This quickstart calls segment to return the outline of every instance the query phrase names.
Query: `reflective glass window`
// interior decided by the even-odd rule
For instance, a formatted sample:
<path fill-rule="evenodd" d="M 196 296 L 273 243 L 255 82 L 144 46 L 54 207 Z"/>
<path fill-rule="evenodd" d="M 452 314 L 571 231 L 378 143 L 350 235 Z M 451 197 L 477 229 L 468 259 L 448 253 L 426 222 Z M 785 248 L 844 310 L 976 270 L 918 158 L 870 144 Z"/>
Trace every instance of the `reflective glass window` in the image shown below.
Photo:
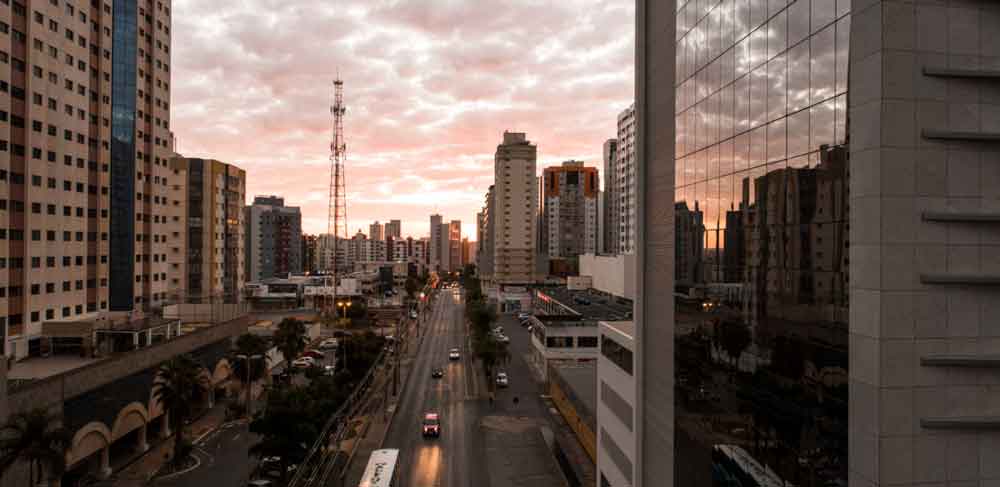
<path fill-rule="evenodd" d="M 832 97 L 835 92 L 835 30 L 833 24 L 815 35 L 810 39 L 810 73 L 811 103 L 814 104 Z"/>

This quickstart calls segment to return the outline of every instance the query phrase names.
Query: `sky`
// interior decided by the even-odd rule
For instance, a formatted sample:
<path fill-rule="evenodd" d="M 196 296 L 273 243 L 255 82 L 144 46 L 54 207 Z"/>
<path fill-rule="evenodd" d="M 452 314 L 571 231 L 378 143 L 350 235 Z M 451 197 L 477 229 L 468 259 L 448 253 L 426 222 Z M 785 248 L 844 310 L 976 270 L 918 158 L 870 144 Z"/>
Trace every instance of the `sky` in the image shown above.
<path fill-rule="evenodd" d="M 475 216 L 493 179 L 493 156 L 505 130 L 524 132 L 538 147 L 539 168 L 575 158 L 600 168 L 603 141 L 615 137 L 617 116 L 634 98 L 634 0 L 173 0 L 172 121 L 178 152 L 186 156 L 217 159 L 246 169 L 248 202 L 255 195 L 276 194 L 303 211 L 303 232 L 322 233 L 327 229 L 332 121 L 333 78 L 344 80 L 348 233 L 352 235 L 376 220 L 402 219 L 404 236 L 427 236 L 431 213 L 463 221 L 463 234 L 475 239 Z"/>

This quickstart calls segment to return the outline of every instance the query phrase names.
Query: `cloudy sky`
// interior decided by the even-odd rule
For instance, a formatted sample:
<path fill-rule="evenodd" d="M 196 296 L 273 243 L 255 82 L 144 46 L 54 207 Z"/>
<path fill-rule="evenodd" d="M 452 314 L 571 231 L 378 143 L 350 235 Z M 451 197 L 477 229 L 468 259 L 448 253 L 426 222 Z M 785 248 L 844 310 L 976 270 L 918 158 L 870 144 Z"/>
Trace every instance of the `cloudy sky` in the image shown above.
<path fill-rule="evenodd" d="M 576 158 L 600 167 L 602 141 L 614 136 L 616 115 L 633 99 L 634 1 L 623 0 L 173 0 L 173 127 L 181 154 L 232 162 L 247 170 L 248 199 L 257 194 L 280 194 L 288 204 L 302 206 L 304 231 L 315 233 L 326 231 L 331 127 L 332 80 L 339 73 L 345 84 L 349 234 L 375 220 L 402 219 L 404 235 L 423 236 L 428 234 L 428 216 L 434 212 L 463 221 L 463 233 L 474 235 L 474 216 L 492 179 L 493 154 L 504 130 L 524 131 L 539 148 L 539 168 Z"/>

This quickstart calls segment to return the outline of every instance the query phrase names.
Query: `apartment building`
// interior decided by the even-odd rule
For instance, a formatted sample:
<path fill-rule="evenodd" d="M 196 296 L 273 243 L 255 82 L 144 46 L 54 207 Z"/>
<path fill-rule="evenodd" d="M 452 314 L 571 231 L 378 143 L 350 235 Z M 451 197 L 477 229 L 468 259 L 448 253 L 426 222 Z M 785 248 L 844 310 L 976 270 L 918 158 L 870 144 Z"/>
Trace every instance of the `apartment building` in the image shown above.
<path fill-rule="evenodd" d="M 368 237 L 372 240 L 385 240 L 384 225 L 377 221 L 376 221 L 369 226 L 369 232 Z"/>
<path fill-rule="evenodd" d="M 177 235 L 171 235 L 175 242 L 171 249 L 171 256 L 180 254 L 180 264 L 171 260 L 170 271 L 171 287 L 175 289 L 177 300 L 189 303 L 222 302 L 239 302 L 245 282 L 245 245 L 244 210 L 246 177 L 245 171 L 233 165 L 214 160 L 180 157 L 171 159 L 172 178 L 181 197 L 181 212 Z"/>
<path fill-rule="evenodd" d="M 401 224 L 401 220 L 393 219 L 386 223 L 384 227 L 385 238 L 402 238 Z"/>
<path fill-rule="evenodd" d="M 937 3 L 880 1 L 670 2 L 638 1 L 637 41 L 638 269 L 633 376 L 636 386 L 634 445 L 632 471 L 615 478 L 610 467 L 601 472 L 605 485 L 709 485 L 724 479 L 755 485 L 924 485 L 938 482 L 982 484 L 996 480 L 1000 442 L 994 333 L 987 323 L 998 300 L 995 226 L 1000 172 L 1000 86 L 994 66 L 999 55 L 1000 7 L 989 1 Z M 701 219 L 705 272 L 691 274 L 691 284 L 673 283 L 675 213 L 671 207 Z M 705 296 L 703 289 L 729 286 L 747 300 Z M 599 465 L 613 464 L 614 449 L 600 448 Z"/>
<path fill-rule="evenodd" d="M 618 255 L 619 233 L 618 223 L 620 218 L 619 201 L 617 197 L 615 178 L 617 174 L 617 161 L 618 139 L 608 139 L 604 144 L 602 150 L 602 169 L 603 181 L 601 206 L 602 210 L 602 231 L 598 253 Z"/>
<path fill-rule="evenodd" d="M 301 237 L 301 212 L 299 207 L 286 207 L 284 198 L 277 196 L 256 196 L 252 205 L 245 207 L 246 244 L 246 279 L 250 281 L 259 281 L 266 278 L 287 276 L 288 274 L 302 272 Z"/>
<path fill-rule="evenodd" d="M 616 253 L 631 253 L 635 252 L 637 185 L 636 177 L 638 161 L 636 157 L 636 123 L 635 105 L 626 109 L 618 115 L 617 121 L 618 135 L 615 151 L 616 161 L 613 168 L 612 181 L 613 186 L 611 191 L 615 198 L 613 215 L 617 218 L 617 222 L 612 222 L 618 237 Z"/>
<path fill-rule="evenodd" d="M 536 177 L 537 147 L 528 141 L 524 133 L 505 132 L 502 143 L 498 145 L 495 157 L 494 210 L 490 215 L 496 215 L 493 225 L 494 267 L 494 281 L 499 284 L 524 284 L 534 282 L 536 267 L 536 241 L 538 206 L 538 185 Z"/>
<path fill-rule="evenodd" d="M 546 167 L 543 172 L 542 229 L 539 233 L 542 235 L 543 249 L 551 259 L 574 258 L 584 253 L 596 254 L 598 239 L 598 201 L 599 183 L 597 167 L 586 167 L 582 161 L 568 161 L 559 166 Z"/>
<path fill-rule="evenodd" d="M 167 294 L 167 236 L 164 230 L 169 192 L 170 2 L 71 5 L 64 2 L 15 2 L 0 11 L 0 60 L 9 67 L 0 76 L 0 195 L 3 245 L 0 250 L 3 267 L 0 271 L 0 329 L 3 333 L 5 355 L 17 357 L 40 353 L 42 321 L 82 319 L 100 311 L 145 309 L 165 301 Z"/>
<path fill-rule="evenodd" d="M 495 213 L 494 190 L 495 186 L 491 185 L 486 194 L 483 208 L 481 213 L 482 217 L 478 221 L 479 226 L 478 231 L 477 264 L 477 273 L 480 280 L 490 282 L 493 280 L 495 251 L 494 240 L 494 223 Z"/>
<path fill-rule="evenodd" d="M 429 240 L 429 264 L 432 271 L 438 271 L 442 266 L 443 256 L 445 251 L 443 243 L 447 236 L 442 234 L 442 226 L 443 220 L 442 216 L 438 214 L 430 215 Z"/>

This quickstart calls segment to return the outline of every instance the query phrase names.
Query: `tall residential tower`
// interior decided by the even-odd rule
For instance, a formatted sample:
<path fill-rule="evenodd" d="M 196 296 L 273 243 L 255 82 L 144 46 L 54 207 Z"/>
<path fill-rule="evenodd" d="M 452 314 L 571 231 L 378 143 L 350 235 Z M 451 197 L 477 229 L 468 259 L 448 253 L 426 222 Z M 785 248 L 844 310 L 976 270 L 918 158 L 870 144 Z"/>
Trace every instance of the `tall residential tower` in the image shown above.
<path fill-rule="evenodd" d="M 536 238 L 538 214 L 538 186 L 536 174 L 537 147 L 528 141 L 524 133 L 505 132 L 502 143 L 498 145 L 495 157 L 495 180 L 493 196 L 495 203 L 494 239 L 494 280 L 499 284 L 525 284 L 534 282 L 536 267 Z"/>

